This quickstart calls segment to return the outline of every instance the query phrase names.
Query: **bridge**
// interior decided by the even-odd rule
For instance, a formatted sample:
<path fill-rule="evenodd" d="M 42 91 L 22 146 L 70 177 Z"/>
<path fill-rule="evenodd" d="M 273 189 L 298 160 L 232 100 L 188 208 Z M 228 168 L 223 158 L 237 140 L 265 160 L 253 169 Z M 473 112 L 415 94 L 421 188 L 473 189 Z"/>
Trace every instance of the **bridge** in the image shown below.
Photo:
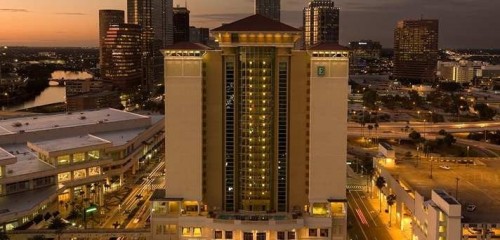
<path fill-rule="evenodd" d="M 32 238 L 38 235 L 38 236 L 42 235 L 46 238 L 51 238 L 64 240 L 77 238 L 80 239 L 87 239 L 102 238 L 108 239 L 114 237 L 124 237 L 134 239 L 142 239 L 146 240 L 151 239 L 152 235 L 150 229 L 148 228 L 146 229 L 68 229 L 60 231 L 56 230 L 41 229 L 31 230 L 16 230 L 8 232 L 8 234 L 11 240 L 24 240 Z"/>

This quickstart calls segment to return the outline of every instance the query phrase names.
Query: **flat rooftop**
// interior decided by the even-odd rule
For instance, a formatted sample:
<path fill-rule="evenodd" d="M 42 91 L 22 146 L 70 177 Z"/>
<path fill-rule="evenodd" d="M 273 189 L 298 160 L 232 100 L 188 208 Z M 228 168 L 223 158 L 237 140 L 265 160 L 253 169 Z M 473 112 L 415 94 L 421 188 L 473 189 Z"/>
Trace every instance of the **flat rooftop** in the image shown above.
<path fill-rule="evenodd" d="M 401 180 L 412 190 L 419 192 L 427 200 L 431 198 L 431 191 L 434 189 L 442 189 L 455 198 L 457 178 L 459 183 L 458 192 L 458 201 L 463 205 L 462 212 L 465 218 L 464 222 L 475 223 L 500 223 L 500 165 L 499 161 L 494 159 L 488 160 L 481 160 L 485 165 L 469 165 L 457 163 L 442 162 L 434 160 L 432 163 L 432 180 L 430 176 L 431 162 L 426 159 L 421 159 L 417 168 L 414 162 L 402 162 L 395 165 L 383 165 L 392 175 Z M 475 204 L 478 208 L 473 212 L 467 212 L 465 208 L 468 204 Z M 448 170 L 439 166 L 449 166 Z"/>
<path fill-rule="evenodd" d="M 0 161 L 3 160 L 9 160 L 13 158 L 14 158 L 16 157 L 7 151 L 1 148 L 0 149 Z"/>
<path fill-rule="evenodd" d="M 87 135 L 79 136 L 64 138 L 50 140 L 38 142 L 28 143 L 28 146 L 32 147 L 38 151 L 45 153 L 48 155 L 57 154 L 57 152 L 82 148 L 93 147 L 97 148 L 102 146 L 111 145 L 111 142 L 95 136 L 89 134 Z"/>
<path fill-rule="evenodd" d="M 54 194 L 57 190 L 57 186 L 52 186 L 14 194 L 9 195 L 0 197 L 0 216 L 6 214 L 10 214 L 18 212 L 23 211 L 37 207 L 43 201 L 47 199 Z M 41 213 L 44 214 L 45 212 Z"/>
<path fill-rule="evenodd" d="M 44 171 L 51 170 L 56 168 L 44 162 L 38 158 L 37 154 L 27 147 L 26 144 L 17 144 L 15 145 L 10 145 L 2 146 L 2 148 L 11 153 L 17 157 L 17 162 L 13 164 L 6 165 L 6 176 L 10 177 L 28 174 Z"/>
<path fill-rule="evenodd" d="M 10 134 L 16 133 L 20 131 L 29 132 L 33 132 L 50 129 L 57 127 L 68 127 L 95 124 L 101 122 L 117 122 L 138 119 L 147 119 L 151 117 L 109 108 L 108 109 L 104 109 L 92 111 L 86 111 L 48 115 L 14 118 L 0 121 L 0 136 Z"/>

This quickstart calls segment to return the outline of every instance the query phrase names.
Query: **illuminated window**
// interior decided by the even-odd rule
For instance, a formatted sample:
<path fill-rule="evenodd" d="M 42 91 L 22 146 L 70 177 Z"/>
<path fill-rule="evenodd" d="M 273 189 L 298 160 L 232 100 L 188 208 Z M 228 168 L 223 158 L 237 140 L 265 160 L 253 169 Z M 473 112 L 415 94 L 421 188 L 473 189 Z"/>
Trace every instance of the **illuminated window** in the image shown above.
<path fill-rule="evenodd" d="M 85 154 L 83 153 L 74 153 L 73 156 L 73 161 L 74 163 L 79 162 L 85 161 Z"/>
<path fill-rule="evenodd" d="M 63 173 L 59 173 L 58 176 L 58 181 L 59 183 L 71 180 L 71 173 L 69 172 L 65 172 Z"/>
<path fill-rule="evenodd" d="M 100 154 L 99 150 L 92 150 L 94 151 L 89 151 L 88 154 L 89 160 L 98 160 L 100 156 Z"/>
<path fill-rule="evenodd" d="M 76 170 L 73 172 L 74 178 L 75 179 L 81 179 L 86 177 L 86 169 L 79 169 L 81 170 Z"/>
<path fill-rule="evenodd" d="M 190 234 L 190 228 L 184 227 L 182 229 L 182 235 L 185 236 L 189 236 Z"/>
<path fill-rule="evenodd" d="M 89 176 L 93 176 L 101 174 L 100 173 L 100 167 L 92 167 L 90 168 L 89 169 Z"/>
<path fill-rule="evenodd" d="M 70 156 L 68 155 L 64 155 L 62 156 L 58 156 L 57 159 L 57 164 L 60 165 L 65 165 L 70 163 Z"/>
<path fill-rule="evenodd" d="M 201 228 L 197 227 L 195 227 L 193 231 L 193 236 L 198 237 L 202 236 L 201 235 Z"/>

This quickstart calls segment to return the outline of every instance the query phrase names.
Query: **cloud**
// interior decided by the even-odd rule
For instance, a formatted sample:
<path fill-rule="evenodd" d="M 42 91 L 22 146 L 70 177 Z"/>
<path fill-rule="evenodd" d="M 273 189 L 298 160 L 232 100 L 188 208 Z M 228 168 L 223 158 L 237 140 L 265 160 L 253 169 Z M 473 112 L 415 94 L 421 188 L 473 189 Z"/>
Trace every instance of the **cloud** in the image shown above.
<path fill-rule="evenodd" d="M 77 16 L 81 16 L 86 15 L 88 14 L 77 12 L 59 12 L 54 14 L 59 15 L 66 15 Z"/>
<path fill-rule="evenodd" d="M 0 12 L 30 12 L 26 9 L 0 9 Z"/>

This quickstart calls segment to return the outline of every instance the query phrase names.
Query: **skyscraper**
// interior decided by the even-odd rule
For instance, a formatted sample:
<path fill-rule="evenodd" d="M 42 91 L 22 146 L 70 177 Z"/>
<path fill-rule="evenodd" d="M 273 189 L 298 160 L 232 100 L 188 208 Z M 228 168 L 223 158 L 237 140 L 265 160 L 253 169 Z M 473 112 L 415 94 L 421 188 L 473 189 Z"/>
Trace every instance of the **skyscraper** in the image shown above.
<path fill-rule="evenodd" d="M 164 47 L 173 43 L 173 37 L 171 34 L 173 30 L 172 19 L 172 11 L 173 0 L 127 0 L 127 22 L 133 24 L 139 24 L 142 28 L 142 34 L 141 38 L 142 43 L 143 65 L 143 71 L 144 75 L 142 84 L 145 86 L 149 86 L 153 83 L 162 79 L 163 65 L 162 56 L 160 50 Z"/>
<path fill-rule="evenodd" d="M 277 21 L 280 21 L 280 1 L 282 0 L 255 0 L 255 14 L 259 14 Z"/>
<path fill-rule="evenodd" d="M 188 239 L 195 238 L 257 240 L 278 239 L 346 239 L 346 163 L 348 50 L 334 43 L 318 45 L 306 51 L 293 51 L 296 42 L 300 37 L 300 30 L 259 15 L 254 15 L 212 30 L 221 50 L 211 50 L 202 44 L 184 42 L 175 44 L 165 50 L 165 86 L 167 90 L 165 103 L 166 125 L 166 190 L 155 192 L 152 198 L 152 219 L 153 239 Z"/>
<path fill-rule="evenodd" d="M 190 11 L 185 7 L 181 7 L 177 6 L 177 7 L 173 9 L 173 15 L 174 43 L 182 42 L 186 42 L 190 41 L 190 23 L 189 25 L 190 20 L 189 15 L 190 15 Z"/>
<path fill-rule="evenodd" d="M 103 63 L 101 67 L 102 75 L 101 77 L 105 80 L 110 81 L 121 89 L 126 90 L 136 86 L 141 83 L 142 75 L 141 58 L 142 54 L 141 49 L 141 28 L 138 24 L 123 24 L 111 25 L 108 30 L 103 42 L 103 51 L 101 57 Z"/>
<path fill-rule="evenodd" d="M 153 19 L 152 24 L 154 32 L 154 38 L 162 41 L 162 48 L 173 44 L 173 0 L 152 0 L 152 13 Z"/>
<path fill-rule="evenodd" d="M 418 82 L 423 81 L 434 81 L 436 77 L 438 54 L 438 40 L 439 24 L 438 20 L 407 20 L 399 21 L 394 32 L 394 78 L 402 80 L 409 80 Z"/>
<path fill-rule="evenodd" d="M 118 10 L 99 10 L 99 40 L 100 60 L 101 76 L 103 73 L 103 68 L 102 70 L 103 62 L 103 54 L 104 40 L 106 36 L 109 29 L 110 25 L 114 25 L 121 24 L 125 23 L 125 15 L 124 11 Z"/>
<path fill-rule="evenodd" d="M 307 7 L 303 9 L 304 27 L 304 37 L 305 47 L 307 48 L 314 45 L 322 43 L 339 43 L 339 8 L 335 7 L 333 1 L 329 0 L 312 0 Z"/>

